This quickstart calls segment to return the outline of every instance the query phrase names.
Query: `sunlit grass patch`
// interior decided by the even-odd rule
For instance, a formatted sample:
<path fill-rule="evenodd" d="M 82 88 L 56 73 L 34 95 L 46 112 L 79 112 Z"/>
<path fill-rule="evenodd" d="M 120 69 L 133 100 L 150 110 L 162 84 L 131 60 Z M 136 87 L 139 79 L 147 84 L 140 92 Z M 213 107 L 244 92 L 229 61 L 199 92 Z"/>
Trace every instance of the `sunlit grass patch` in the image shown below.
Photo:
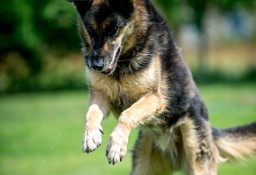
<path fill-rule="evenodd" d="M 78 175 L 87 174 L 98 175 L 103 174 L 112 175 L 129 174 L 131 167 L 131 154 L 129 151 L 122 163 L 114 165 L 109 165 L 105 156 L 106 142 L 116 122 L 113 116 L 103 121 L 104 132 L 102 145 L 94 152 L 89 154 L 83 154 L 81 148 L 82 133 L 84 128 L 84 119 L 87 108 L 87 102 L 88 94 L 84 91 L 70 92 L 64 92 L 27 94 L 5 95 L 0 97 L 0 136 L 1 140 L 0 149 L 0 174 L 7 175 L 26 175 L 30 174 L 43 175 Z M 214 85 L 202 86 L 199 88 L 209 110 L 210 118 L 211 123 L 216 127 L 222 128 L 245 124 L 256 120 L 256 84 L 244 85 L 220 85 Z M 224 163 L 220 166 L 219 175 L 253 175 L 256 171 L 256 159 L 252 158 L 244 162 L 233 164 Z M 137 129 L 131 135 L 128 149 L 131 150 L 137 135 Z"/>

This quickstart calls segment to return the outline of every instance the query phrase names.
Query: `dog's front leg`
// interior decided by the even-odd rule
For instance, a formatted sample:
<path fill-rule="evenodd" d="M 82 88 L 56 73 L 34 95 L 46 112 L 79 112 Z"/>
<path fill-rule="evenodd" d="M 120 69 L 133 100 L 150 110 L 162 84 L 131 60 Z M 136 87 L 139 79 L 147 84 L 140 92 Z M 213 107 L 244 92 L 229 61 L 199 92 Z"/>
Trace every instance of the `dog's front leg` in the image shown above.
<path fill-rule="evenodd" d="M 160 95 L 156 93 L 154 94 L 149 94 L 143 97 L 138 101 L 134 103 L 131 107 L 124 111 L 122 113 L 118 120 L 117 124 L 115 128 L 111 134 L 108 143 L 106 151 L 106 155 L 108 159 L 109 163 L 114 164 L 122 160 L 123 157 L 126 153 L 128 138 L 131 131 L 136 125 L 142 125 L 151 119 L 151 117 L 159 111 L 163 105 L 162 104 L 162 100 Z"/>
<path fill-rule="evenodd" d="M 102 140 L 101 136 L 103 133 L 102 127 L 101 126 L 101 122 L 104 116 L 108 116 L 107 115 L 109 111 L 109 103 L 107 98 L 102 94 L 98 92 L 91 92 L 89 102 L 89 107 L 88 111 L 86 115 L 86 119 L 85 130 L 83 139 L 82 144 L 83 151 L 87 153 L 94 151 L 96 148 L 100 146 Z"/>

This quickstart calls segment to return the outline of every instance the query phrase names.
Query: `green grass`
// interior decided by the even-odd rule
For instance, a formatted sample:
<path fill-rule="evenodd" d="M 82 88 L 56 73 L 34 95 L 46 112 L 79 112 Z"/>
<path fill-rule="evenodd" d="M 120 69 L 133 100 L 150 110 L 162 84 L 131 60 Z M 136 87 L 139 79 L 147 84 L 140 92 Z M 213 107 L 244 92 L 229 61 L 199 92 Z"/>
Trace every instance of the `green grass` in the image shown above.
<path fill-rule="evenodd" d="M 79 91 L 77 92 L 65 92 L 49 93 L 8 95 L 0 96 L 0 175 L 28 175 L 32 174 L 39 175 L 85 175 L 83 174 L 98 175 L 102 174 L 111 175 L 129 174 L 131 166 L 131 153 L 129 152 L 121 163 L 114 165 L 109 165 L 105 156 L 106 141 L 112 129 L 115 124 L 115 120 L 111 117 L 103 122 L 104 133 L 102 146 L 91 154 L 83 154 L 81 150 L 81 141 L 84 124 L 84 118 L 87 107 L 87 93 Z M 211 85 L 200 87 L 201 93 L 208 107 L 211 119 L 211 123 L 216 127 L 228 127 L 245 124 L 256 120 L 256 84 L 250 85 L 231 86 L 224 85 Z M 256 171 L 256 158 L 251 158 L 245 162 L 232 164 L 225 163 L 220 166 L 219 175 L 254 175 Z M 131 150 L 138 131 L 134 131 L 130 138 L 129 149 Z"/>

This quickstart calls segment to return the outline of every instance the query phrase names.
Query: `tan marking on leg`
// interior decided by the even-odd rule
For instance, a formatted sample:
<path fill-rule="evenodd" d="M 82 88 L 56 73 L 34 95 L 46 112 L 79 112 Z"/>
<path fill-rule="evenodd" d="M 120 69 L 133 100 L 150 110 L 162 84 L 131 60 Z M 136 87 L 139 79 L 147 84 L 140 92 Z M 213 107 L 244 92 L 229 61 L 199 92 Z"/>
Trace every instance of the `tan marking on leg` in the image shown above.
<path fill-rule="evenodd" d="M 92 104 L 89 108 L 88 113 L 87 111 L 86 124 L 87 129 L 93 127 L 98 126 L 101 122 L 103 118 L 103 112 L 102 112 L 97 104 Z"/>
<path fill-rule="evenodd" d="M 118 122 L 115 128 L 111 134 L 110 137 L 107 148 L 107 157 L 110 163 L 115 163 L 120 161 L 125 154 L 126 152 L 128 139 L 131 129 L 132 129 L 137 125 L 141 125 L 150 121 L 150 120 L 158 111 L 163 106 L 161 98 L 162 97 L 158 94 L 148 94 L 135 103 L 129 108 L 122 113 L 118 120 Z"/>
<path fill-rule="evenodd" d="M 213 140 L 210 127 L 211 126 L 206 123 L 202 123 L 202 125 L 205 125 L 204 131 L 197 131 L 195 127 L 195 125 L 192 120 L 187 117 L 185 117 L 181 126 L 184 147 L 186 156 L 186 161 L 188 162 L 183 162 L 183 170 L 188 173 L 186 174 L 193 175 L 215 175 L 217 174 L 218 152 L 218 151 L 213 141 Z M 201 141 L 197 132 L 204 132 L 205 135 L 206 133 L 206 138 L 204 138 Z"/>
<path fill-rule="evenodd" d="M 143 97 L 129 108 L 122 113 L 118 121 L 118 125 L 124 126 L 125 127 L 130 130 L 134 128 L 137 125 L 142 125 L 150 121 L 150 119 L 162 109 L 164 105 L 163 102 L 161 95 L 157 93 L 153 94 L 149 94 Z"/>

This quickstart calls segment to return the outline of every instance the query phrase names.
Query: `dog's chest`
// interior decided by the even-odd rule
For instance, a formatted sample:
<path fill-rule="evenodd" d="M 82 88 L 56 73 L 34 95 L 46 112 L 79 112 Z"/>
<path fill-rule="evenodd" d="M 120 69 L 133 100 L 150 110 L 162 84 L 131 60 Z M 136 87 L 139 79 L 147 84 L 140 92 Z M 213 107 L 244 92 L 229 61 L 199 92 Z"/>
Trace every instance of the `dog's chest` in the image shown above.
<path fill-rule="evenodd" d="M 156 76 L 154 71 L 145 71 L 145 72 L 127 75 L 122 76 L 119 80 L 116 79 L 110 76 L 106 76 L 94 73 L 89 74 L 89 82 L 92 88 L 100 91 L 108 97 L 111 104 L 115 111 L 119 113 L 131 106 L 133 103 L 140 99 L 143 95 L 151 93 L 157 90 L 158 86 L 158 77 Z"/>

